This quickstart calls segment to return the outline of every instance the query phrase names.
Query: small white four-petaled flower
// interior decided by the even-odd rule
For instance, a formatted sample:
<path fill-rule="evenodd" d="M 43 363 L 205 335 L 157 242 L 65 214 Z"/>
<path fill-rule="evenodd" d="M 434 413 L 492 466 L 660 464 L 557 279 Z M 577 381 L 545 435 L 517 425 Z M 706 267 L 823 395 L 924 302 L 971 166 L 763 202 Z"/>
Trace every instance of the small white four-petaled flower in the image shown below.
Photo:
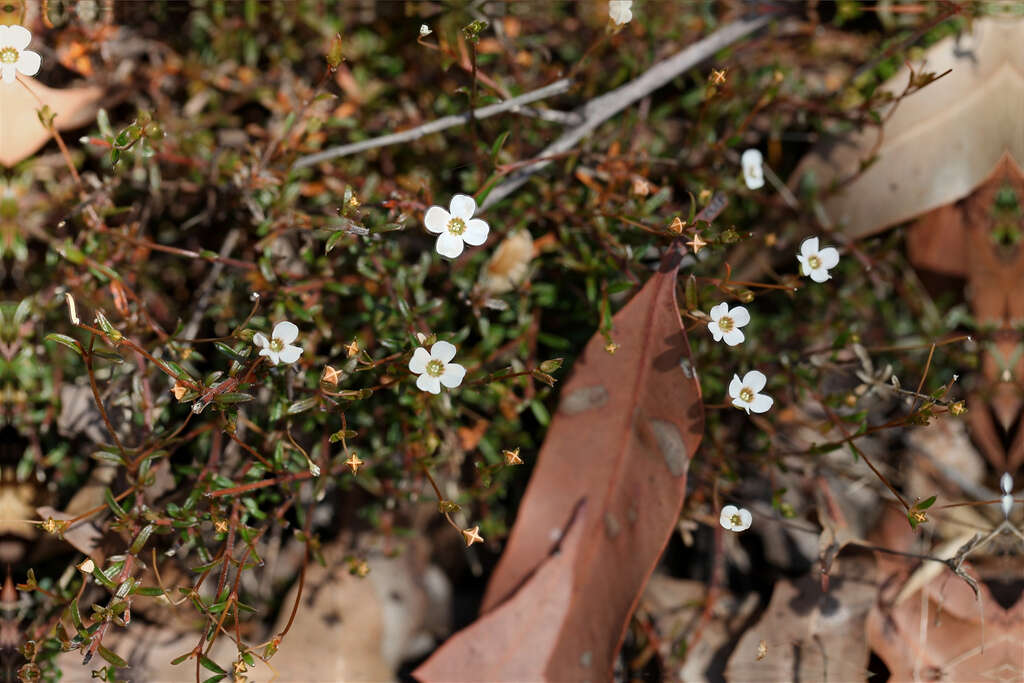
<path fill-rule="evenodd" d="M 253 336 L 253 344 L 260 348 L 259 355 L 266 356 L 273 365 L 280 363 L 291 364 L 298 360 L 303 351 L 301 347 L 291 344 L 297 339 L 299 330 L 295 324 L 287 321 L 281 321 L 276 324 L 269 339 L 260 331 Z"/>
<path fill-rule="evenodd" d="M 836 266 L 839 260 L 839 253 L 834 247 L 826 247 L 820 250 L 817 236 L 806 239 L 801 245 L 800 253 L 797 257 L 800 264 L 801 274 L 809 277 L 816 282 L 823 283 L 832 277 L 827 271 Z"/>
<path fill-rule="evenodd" d="M 448 211 L 439 206 L 431 206 L 426 213 L 424 221 L 428 231 L 439 235 L 436 244 L 436 253 L 451 258 L 457 258 L 463 251 L 465 243 L 474 246 L 482 245 L 486 240 L 489 232 L 489 226 L 484 220 L 473 218 L 476 208 L 476 202 L 471 196 L 459 194 L 452 198 Z"/>
<path fill-rule="evenodd" d="M 767 412 L 772 406 L 774 402 L 770 396 L 760 393 L 767 383 L 767 377 L 759 371 L 753 370 L 746 373 L 742 380 L 735 374 L 729 385 L 729 394 L 735 407 L 743 409 L 747 412 L 762 413 Z"/>
<path fill-rule="evenodd" d="M 710 313 L 711 321 L 708 325 L 708 329 L 716 342 L 723 341 L 730 346 L 734 346 L 743 342 L 745 338 L 743 332 L 739 329 L 749 323 L 750 316 L 746 308 L 738 305 L 730 310 L 728 302 L 723 302 L 711 308 Z"/>
<path fill-rule="evenodd" d="M 413 353 L 408 366 L 411 372 L 418 375 L 416 386 L 423 391 L 439 395 L 442 385 L 449 388 L 454 388 L 460 385 L 465 375 L 466 371 L 462 365 L 451 362 L 456 355 L 456 347 L 451 343 L 444 341 L 438 341 L 431 347 L 429 353 L 425 347 L 418 347 Z"/>
<path fill-rule="evenodd" d="M 632 4 L 632 0 L 609 0 L 609 18 L 617 25 L 623 25 L 632 20 L 632 13 L 631 8 Z"/>
<path fill-rule="evenodd" d="M 752 515 L 748 510 L 731 505 L 725 505 L 722 509 L 720 515 L 720 524 L 724 529 L 735 532 L 741 532 L 746 530 L 751 526 L 752 520 Z"/>
<path fill-rule="evenodd" d="M 764 186 L 763 157 L 760 151 L 755 148 L 745 150 L 741 157 L 741 163 L 744 180 L 749 190 L 756 190 Z"/>
<path fill-rule="evenodd" d="M 0 26 L 0 75 L 5 83 L 15 83 L 17 71 L 27 76 L 32 76 L 39 72 L 42 59 L 38 53 L 26 49 L 31 41 L 32 35 L 28 29 L 19 25 Z"/>

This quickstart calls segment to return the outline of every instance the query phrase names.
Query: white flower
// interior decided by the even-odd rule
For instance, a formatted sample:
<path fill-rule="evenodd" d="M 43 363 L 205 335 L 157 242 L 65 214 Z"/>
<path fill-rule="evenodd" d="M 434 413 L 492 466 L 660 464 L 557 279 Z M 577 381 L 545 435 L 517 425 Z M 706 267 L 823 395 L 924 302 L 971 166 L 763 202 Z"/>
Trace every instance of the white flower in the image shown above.
<path fill-rule="evenodd" d="M 451 343 L 444 341 L 437 341 L 431 348 L 429 352 L 423 347 L 418 347 L 414 352 L 409 362 L 409 370 L 413 373 L 419 375 L 416 382 L 418 388 L 429 393 L 440 394 L 441 385 L 450 388 L 454 388 L 460 385 L 465 375 L 466 371 L 462 365 L 451 362 L 456 355 L 456 347 Z"/>
<path fill-rule="evenodd" d="M 749 323 L 750 316 L 746 308 L 742 306 L 737 306 L 730 309 L 727 302 L 723 302 L 709 310 L 712 321 L 708 325 L 708 329 L 716 342 L 724 340 L 727 345 L 734 346 L 743 342 L 745 338 L 743 332 L 739 329 Z"/>
<path fill-rule="evenodd" d="M 801 275 L 809 276 L 816 282 L 822 283 L 832 278 L 827 271 L 836 266 L 839 260 L 838 251 L 832 247 L 828 247 L 819 250 L 819 244 L 817 236 L 806 239 L 801 245 L 800 253 L 797 257 L 801 267 Z"/>
<path fill-rule="evenodd" d="M 763 159 L 761 152 L 754 148 L 745 150 L 741 157 L 741 163 L 745 183 L 749 189 L 754 190 L 761 188 L 764 184 Z"/>
<path fill-rule="evenodd" d="M 735 532 L 741 532 L 746 530 L 751 526 L 752 520 L 752 515 L 748 510 L 731 505 L 727 505 L 722 508 L 720 515 L 720 524 L 724 529 Z"/>
<path fill-rule="evenodd" d="M 40 54 L 26 49 L 31 41 L 32 35 L 30 31 L 21 25 L 11 25 L 9 26 L 0 26 L 0 72 L 4 83 L 14 83 L 16 78 L 16 71 L 28 76 L 32 76 L 39 72 L 41 61 Z"/>
<path fill-rule="evenodd" d="M 631 21 L 632 17 L 631 7 L 633 3 L 632 0 L 609 0 L 609 17 L 616 25 L 623 25 Z"/>
<path fill-rule="evenodd" d="M 296 340 L 299 331 L 296 325 L 287 321 L 282 321 L 277 323 L 273 329 L 270 341 L 263 333 L 256 333 L 253 337 L 253 344 L 261 349 L 258 355 L 267 357 L 274 366 L 279 363 L 291 364 L 298 360 L 303 351 L 301 347 L 291 344 Z"/>
<path fill-rule="evenodd" d="M 756 413 L 765 413 L 772 407 L 774 401 L 769 395 L 758 393 L 765 387 L 767 379 L 765 375 L 759 371 L 753 370 L 745 374 L 742 380 L 735 374 L 729 385 L 729 394 L 735 407 L 746 410 L 748 414 L 752 411 Z"/>
<path fill-rule="evenodd" d="M 463 252 L 464 243 L 477 247 L 485 242 L 489 232 L 489 226 L 484 220 L 472 218 L 477 208 L 475 200 L 470 196 L 459 194 L 452 198 L 448 212 L 439 206 L 431 206 L 426 213 L 424 222 L 428 231 L 439 234 L 436 246 L 437 254 L 451 258 L 456 258 Z"/>
<path fill-rule="evenodd" d="M 431 34 L 432 30 L 428 26 L 427 24 L 422 24 L 419 30 L 419 34 L 421 37 L 425 37 Z"/>

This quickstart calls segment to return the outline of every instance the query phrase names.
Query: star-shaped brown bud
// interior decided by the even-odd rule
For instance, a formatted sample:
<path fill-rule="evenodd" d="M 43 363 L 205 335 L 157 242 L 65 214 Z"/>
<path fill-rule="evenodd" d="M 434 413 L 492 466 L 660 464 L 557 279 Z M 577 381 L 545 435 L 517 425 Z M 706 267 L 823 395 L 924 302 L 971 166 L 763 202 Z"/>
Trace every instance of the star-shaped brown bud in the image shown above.
<path fill-rule="evenodd" d="M 700 250 L 708 244 L 705 240 L 703 240 L 699 232 L 696 232 L 691 240 L 687 241 L 686 244 L 692 248 L 694 254 L 698 254 Z"/>
<path fill-rule="evenodd" d="M 518 465 L 523 464 L 523 462 L 519 455 L 519 449 L 518 447 L 512 450 L 507 449 L 502 451 L 506 465 Z"/>
<path fill-rule="evenodd" d="M 177 380 L 171 390 L 176 400 L 181 401 L 183 396 L 188 392 L 188 388 L 181 380 Z"/>
<path fill-rule="evenodd" d="M 725 82 L 726 78 L 727 69 L 718 70 L 713 68 L 709 79 L 711 83 L 716 85 L 721 84 Z"/>
<path fill-rule="evenodd" d="M 675 235 L 681 235 L 684 229 L 686 224 L 677 215 L 668 227 L 669 232 Z"/>
<path fill-rule="evenodd" d="M 468 548 L 477 542 L 481 543 L 485 540 L 479 535 L 479 526 L 475 526 L 471 529 L 465 529 L 461 531 Z"/>
<path fill-rule="evenodd" d="M 344 463 L 349 466 L 351 470 L 353 475 L 357 474 L 359 466 L 361 466 L 364 462 L 358 456 L 354 451 Z"/>
<path fill-rule="evenodd" d="M 348 357 L 351 358 L 355 356 L 359 353 L 360 349 L 359 342 L 354 338 L 349 344 L 345 346 L 346 352 Z"/>
<path fill-rule="evenodd" d="M 323 370 L 320 381 L 330 385 L 337 385 L 340 377 L 340 372 L 331 366 L 327 365 Z"/>

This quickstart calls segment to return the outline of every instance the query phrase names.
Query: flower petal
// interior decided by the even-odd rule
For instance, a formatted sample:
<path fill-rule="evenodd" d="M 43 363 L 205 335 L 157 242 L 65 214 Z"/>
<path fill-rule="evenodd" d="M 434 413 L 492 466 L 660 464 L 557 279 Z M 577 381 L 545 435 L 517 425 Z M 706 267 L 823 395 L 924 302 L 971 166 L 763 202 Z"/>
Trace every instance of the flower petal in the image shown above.
<path fill-rule="evenodd" d="M 734 328 L 723 335 L 723 341 L 729 346 L 736 346 L 744 341 L 745 337 L 742 331 Z"/>
<path fill-rule="evenodd" d="M 448 363 L 439 379 L 440 383 L 449 388 L 454 388 L 459 386 L 462 382 L 466 373 L 466 369 L 462 365 L 455 363 Z"/>
<path fill-rule="evenodd" d="M 712 320 L 717 322 L 722 316 L 727 314 L 729 310 L 729 306 L 727 302 L 723 302 L 710 309 L 709 314 Z"/>
<path fill-rule="evenodd" d="M 819 269 L 812 270 L 810 274 L 811 279 L 816 282 L 821 283 L 825 282 L 831 278 L 831 276 L 826 268 L 817 268 Z"/>
<path fill-rule="evenodd" d="M 264 356 L 268 358 L 272 365 L 277 365 L 279 360 L 278 353 L 268 348 L 260 350 L 259 355 Z"/>
<path fill-rule="evenodd" d="M 16 65 L 12 63 L 4 63 L 0 65 L 0 74 L 2 74 L 2 81 L 9 84 L 14 83 L 16 79 Z"/>
<path fill-rule="evenodd" d="M 296 362 L 303 352 L 303 348 L 295 345 L 286 345 L 278 354 L 280 361 L 284 363 L 289 364 Z"/>
<path fill-rule="evenodd" d="M 472 196 L 461 194 L 457 194 L 451 200 L 449 209 L 452 216 L 460 218 L 467 222 L 472 218 L 476 210 L 476 203 Z"/>
<path fill-rule="evenodd" d="M 280 321 L 275 326 L 272 333 L 272 338 L 276 339 L 287 345 L 290 344 L 297 339 L 299 331 L 298 327 L 294 324 L 288 321 Z"/>
<path fill-rule="evenodd" d="M 435 394 L 439 394 L 441 389 L 440 383 L 438 379 L 427 374 L 421 374 L 417 379 L 416 386 L 423 391 Z"/>
<path fill-rule="evenodd" d="M 41 58 L 39 54 L 33 51 L 27 50 L 22 50 L 19 59 L 16 63 L 16 68 L 23 74 L 27 76 L 33 76 L 38 73 L 41 63 Z"/>
<path fill-rule="evenodd" d="M 730 397 L 737 400 L 744 385 L 738 375 L 734 374 L 728 389 Z"/>
<path fill-rule="evenodd" d="M 255 346 L 266 349 L 269 345 L 269 341 L 265 335 L 260 332 L 258 332 L 253 335 L 252 341 Z"/>
<path fill-rule="evenodd" d="M 744 530 L 748 529 L 751 525 L 752 521 L 752 514 L 747 510 L 741 507 L 737 513 L 740 518 L 740 530 Z"/>
<path fill-rule="evenodd" d="M 798 254 L 797 259 L 800 265 L 799 270 L 801 276 L 808 276 L 810 269 L 809 265 L 807 261 L 807 257 Z"/>
<path fill-rule="evenodd" d="M 448 258 L 456 258 L 464 251 L 464 243 L 461 237 L 445 232 L 438 236 L 435 248 L 437 253 Z"/>
<path fill-rule="evenodd" d="M 436 234 L 444 233 L 451 218 L 450 213 L 439 206 L 431 206 L 427 211 L 424 218 L 424 223 L 427 230 Z"/>
<path fill-rule="evenodd" d="M 736 327 L 741 327 L 747 325 L 750 321 L 750 315 L 747 309 L 742 306 L 736 306 L 729 311 L 729 315 L 732 319 Z"/>
<path fill-rule="evenodd" d="M 761 391 L 765 387 L 767 378 L 761 371 L 753 370 L 746 373 L 742 381 L 743 385 L 751 389 L 755 394 Z"/>
<path fill-rule="evenodd" d="M 749 410 L 758 413 L 763 413 L 769 411 L 773 405 L 774 400 L 766 394 L 757 394 L 750 403 Z"/>
<path fill-rule="evenodd" d="M 430 352 L 431 357 L 444 363 L 448 363 L 454 359 L 457 349 L 451 342 L 443 341 L 438 341 L 431 347 Z"/>
<path fill-rule="evenodd" d="M 745 402 L 738 398 L 737 398 L 732 401 L 734 407 L 745 410 L 749 416 L 750 410 L 749 405 Z"/>
<path fill-rule="evenodd" d="M 719 325 L 717 322 L 711 321 L 713 322 L 708 323 L 708 329 L 712 336 L 715 342 L 721 341 L 723 334 Z"/>
<path fill-rule="evenodd" d="M 409 362 L 408 367 L 410 371 L 416 374 L 423 374 L 426 370 L 427 363 L 432 359 L 428 351 L 423 347 L 418 347 L 414 352 Z"/>
<path fill-rule="evenodd" d="M 812 237 L 803 241 L 800 248 L 800 254 L 806 258 L 812 256 L 818 252 L 818 247 L 819 245 L 817 237 Z"/>
<path fill-rule="evenodd" d="M 6 39 L 5 44 L 9 45 L 20 51 L 28 47 L 32 37 L 31 32 L 25 27 L 18 25 L 10 25 L 5 37 Z"/>
<path fill-rule="evenodd" d="M 834 247 L 827 247 L 820 250 L 818 254 L 820 260 L 823 268 L 830 269 L 837 265 L 839 261 L 839 253 Z"/>
<path fill-rule="evenodd" d="M 722 508 L 720 515 L 720 525 L 724 528 L 729 529 L 731 524 L 731 517 L 739 512 L 737 507 L 732 505 L 727 505 Z"/>
<path fill-rule="evenodd" d="M 462 239 L 468 244 L 474 246 L 482 245 L 486 240 L 489 233 L 489 227 L 487 223 L 480 219 L 470 219 L 466 225 L 466 229 L 462 235 Z"/>

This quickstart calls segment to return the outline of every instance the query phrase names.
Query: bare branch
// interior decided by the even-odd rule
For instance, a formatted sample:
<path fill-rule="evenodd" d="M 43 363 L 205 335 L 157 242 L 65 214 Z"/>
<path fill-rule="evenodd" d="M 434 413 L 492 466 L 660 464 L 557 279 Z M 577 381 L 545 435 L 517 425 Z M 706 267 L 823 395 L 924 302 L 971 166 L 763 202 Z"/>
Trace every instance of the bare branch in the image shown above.
<path fill-rule="evenodd" d="M 327 149 L 317 153 L 300 157 L 292 166 L 296 169 L 306 167 L 320 162 L 353 154 L 376 148 L 403 143 L 452 127 L 466 124 L 473 118 L 482 119 L 506 112 L 519 113 L 522 108 L 523 113 L 536 114 L 534 110 L 527 112 L 524 105 L 566 92 L 571 86 L 571 79 L 562 79 L 546 86 L 499 103 L 479 108 L 471 112 L 444 117 L 409 130 Z"/>

